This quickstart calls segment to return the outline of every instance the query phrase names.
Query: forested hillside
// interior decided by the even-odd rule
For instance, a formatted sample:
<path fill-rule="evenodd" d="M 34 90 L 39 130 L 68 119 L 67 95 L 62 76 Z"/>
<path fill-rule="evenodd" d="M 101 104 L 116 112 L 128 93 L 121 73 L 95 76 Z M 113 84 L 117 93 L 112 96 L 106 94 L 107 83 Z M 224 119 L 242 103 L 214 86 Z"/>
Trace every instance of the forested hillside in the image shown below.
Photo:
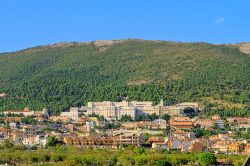
<path fill-rule="evenodd" d="M 237 47 L 233 47 L 226 45 L 215 45 L 204 43 L 182 43 L 159 41 L 131 40 L 123 40 L 119 41 L 100 41 L 85 43 L 62 43 L 46 46 L 41 46 L 11 53 L 4 53 L 0 54 L 0 93 L 6 93 L 8 96 L 0 98 L 0 110 L 29 108 L 37 110 L 47 107 L 51 109 L 55 112 L 59 112 L 71 106 L 79 106 L 84 104 L 88 101 L 99 101 L 106 100 L 117 101 L 121 100 L 125 97 L 129 97 L 130 100 L 152 100 L 157 102 L 162 98 L 169 104 L 184 101 L 203 101 L 208 98 L 215 100 L 220 100 L 230 103 L 239 103 L 245 105 L 250 104 L 250 56 L 241 52 Z"/>

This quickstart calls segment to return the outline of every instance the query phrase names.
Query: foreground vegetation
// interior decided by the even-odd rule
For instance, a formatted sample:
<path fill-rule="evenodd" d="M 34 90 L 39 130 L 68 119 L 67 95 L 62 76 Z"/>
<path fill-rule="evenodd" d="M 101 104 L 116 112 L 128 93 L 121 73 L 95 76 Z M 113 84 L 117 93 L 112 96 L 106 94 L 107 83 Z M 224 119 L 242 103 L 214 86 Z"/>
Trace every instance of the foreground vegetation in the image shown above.
<path fill-rule="evenodd" d="M 131 100 L 151 100 L 157 102 L 162 98 L 169 104 L 185 101 L 197 101 L 202 100 L 207 97 L 232 103 L 239 103 L 245 106 L 250 104 L 250 56 L 244 54 L 237 48 L 224 45 L 215 45 L 204 43 L 181 43 L 157 41 L 127 40 L 115 44 L 103 46 L 98 45 L 94 42 L 86 43 L 68 43 L 51 46 L 37 47 L 17 52 L 0 54 L 0 93 L 5 93 L 9 96 L 0 99 L 0 110 L 15 109 L 22 109 L 26 107 L 37 110 L 47 107 L 55 112 L 59 112 L 72 106 L 79 106 L 84 104 L 89 101 L 100 101 L 104 100 L 119 101 L 127 97 Z"/>
<path fill-rule="evenodd" d="M 123 166 L 134 165 L 162 166 L 181 165 L 209 165 L 216 164 L 216 160 L 220 159 L 224 159 L 228 163 L 236 165 L 242 165 L 247 156 L 231 155 L 214 155 L 210 153 L 182 153 L 180 156 L 180 153 L 176 151 L 158 150 L 154 150 L 139 148 L 128 147 L 121 149 L 88 149 L 66 146 L 68 147 L 63 146 L 49 147 L 46 149 L 37 149 L 33 148 L 33 150 L 29 149 L 29 150 L 22 146 L 5 146 L 0 152 L 0 163 L 6 163 L 22 165 L 63 165 L 67 166 L 84 165 L 93 165 L 91 166 L 100 165 L 114 166 L 117 165 Z"/>

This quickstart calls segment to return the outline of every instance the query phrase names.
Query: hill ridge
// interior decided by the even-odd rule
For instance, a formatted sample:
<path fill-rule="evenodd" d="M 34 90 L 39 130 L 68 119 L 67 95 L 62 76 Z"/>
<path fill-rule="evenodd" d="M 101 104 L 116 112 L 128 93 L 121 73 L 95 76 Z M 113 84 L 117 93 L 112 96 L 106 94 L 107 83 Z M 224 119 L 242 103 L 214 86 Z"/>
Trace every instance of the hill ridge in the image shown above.
<path fill-rule="evenodd" d="M 78 44 L 74 42 L 66 43 L 57 44 L 45 47 L 40 46 L 20 51 L 9 53 L 2 53 L 0 57 L 0 93 L 7 93 L 8 97 L 0 99 L 0 110 L 29 107 L 38 110 L 44 107 L 48 107 L 57 112 L 64 110 L 71 106 L 78 106 L 90 101 L 96 101 L 107 100 L 118 101 L 128 96 L 131 100 L 146 100 L 159 101 L 162 95 L 167 104 L 184 101 L 198 101 L 205 102 L 204 98 L 208 97 L 233 103 L 249 104 L 250 80 L 250 57 L 240 51 L 237 46 L 217 45 L 202 42 L 188 43 L 164 41 L 138 40 L 130 39 L 128 40 L 104 40 Z"/>

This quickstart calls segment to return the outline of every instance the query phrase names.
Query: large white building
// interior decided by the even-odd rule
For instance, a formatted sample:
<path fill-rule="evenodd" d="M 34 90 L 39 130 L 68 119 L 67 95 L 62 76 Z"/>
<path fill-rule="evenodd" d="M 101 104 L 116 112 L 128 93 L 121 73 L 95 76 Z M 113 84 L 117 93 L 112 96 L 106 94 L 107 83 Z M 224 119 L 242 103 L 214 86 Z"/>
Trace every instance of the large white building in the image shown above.
<path fill-rule="evenodd" d="M 147 107 L 151 107 L 153 104 L 153 103 L 149 101 L 143 102 L 132 101 L 130 102 L 126 101 L 118 102 L 102 101 L 104 102 L 88 102 L 86 109 L 87 111 L 87 115 L 94 114 L 96 114 L 104 116 L 104 118 L 109 119 L 118 119 L 118 120 L 122 118 L 122 116 L 127 115 L 131 117 L 134 120 L 139 112 L 139 109 L 142 109 Z"/>
<path fill-rule="evenodd" d="M 151 114 L 155 113 L 157 115 L 161 115 L 168 114 L 172 116 L 176 116 L 183 115 L 185 107 L 192 105 L 193 105 L 197 106 L 193 103 L 185 103 L 173 106 L 166 106 L 164 105 L 162 99 L 159 105 L 153 105 L 153 102 L 149 101 L 134 101 L 128 102 L 130 101 L 112 102 L 108 101 L 98 102 L 88 102 L 87 106 L 83 109 L 87 110 L 87 115 L 94 114 L 102 115 L 103 116 L 107 119 L 121 119 L 123 115 L 127 115 L 132 117 L 134 119 L 138 116 L 140 115 Z"/>

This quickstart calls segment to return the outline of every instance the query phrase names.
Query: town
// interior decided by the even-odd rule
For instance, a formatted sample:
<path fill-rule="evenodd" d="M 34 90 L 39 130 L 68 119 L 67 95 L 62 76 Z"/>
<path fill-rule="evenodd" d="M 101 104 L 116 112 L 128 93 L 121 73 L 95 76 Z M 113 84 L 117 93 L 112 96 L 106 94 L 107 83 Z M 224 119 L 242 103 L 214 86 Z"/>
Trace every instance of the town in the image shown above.
<path fill-rule="evenodd" d="M 23 110 L 10 110 L 0 113 L 0 144 L 8 141 L 14 145 L 23 145 L 29 148 L 43 147 L 47 146 L 50 139 L 53 138 L 66 145 L 90 148 L 113 148 L 115 149 L 130 146 L 158 149 L 175 150 L 181 152 L 211 152 L 217 154 L 225 154 L 250 155 L 250 149 L 249 135 L 250 121 L 250 117 L 221 117 L 218 113 L 209 117 L 203 116 L 203 108 L 197 103 L 186 102 L 168 106 L 167 107 L 162 99 L 157 105 L 150 101 L 129 101 L 113 102 L 109 101 L 97 102 L 88 102 L 86 106 L 76 107 L 71 107 L 68 111 L 62 112 L 58 115 L 52 114 L 50 110 L 44 109 L 41 111 L 33 111 L 27 108 Z"/>

